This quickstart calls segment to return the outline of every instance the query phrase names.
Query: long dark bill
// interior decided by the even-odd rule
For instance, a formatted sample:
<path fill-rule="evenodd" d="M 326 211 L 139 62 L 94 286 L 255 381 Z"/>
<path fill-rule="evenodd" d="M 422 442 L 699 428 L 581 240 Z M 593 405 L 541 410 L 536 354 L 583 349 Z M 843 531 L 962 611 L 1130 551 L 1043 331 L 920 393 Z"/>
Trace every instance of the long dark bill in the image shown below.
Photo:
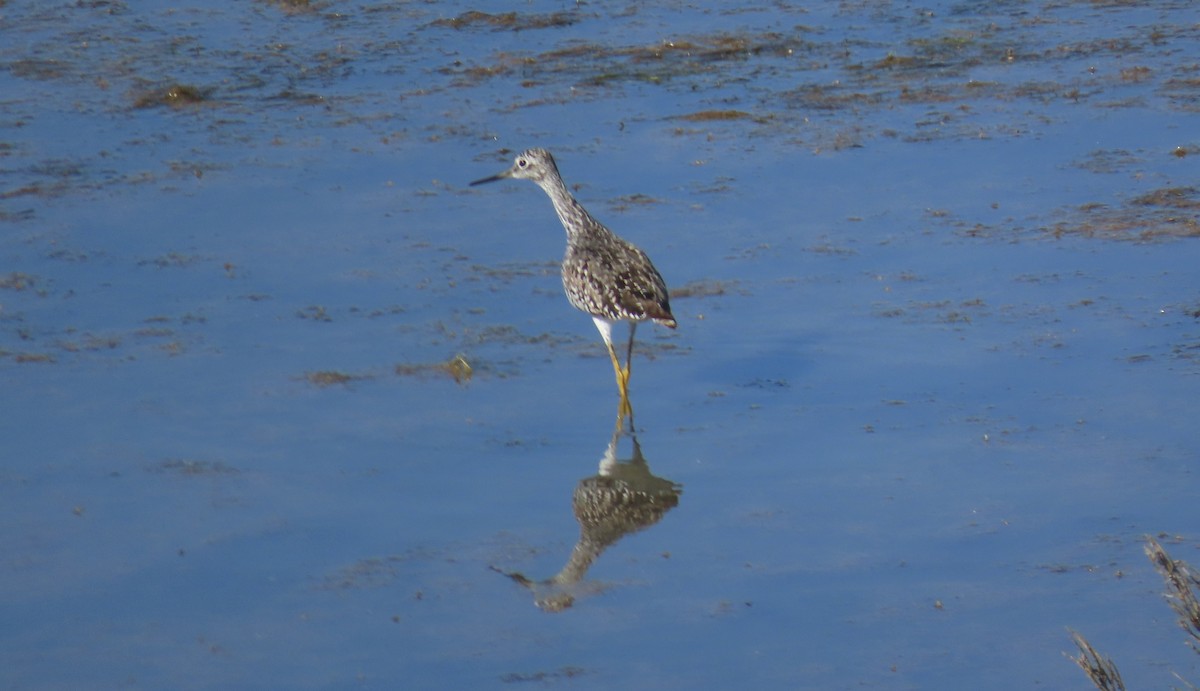
<path fill-rule="evenodd" d="M 475 186 L 500 180 L 509 177 L 508 171 L 506 171 L 501 173 L 488 177 L 474 181 L 469 183 L 469 186 Z"/>

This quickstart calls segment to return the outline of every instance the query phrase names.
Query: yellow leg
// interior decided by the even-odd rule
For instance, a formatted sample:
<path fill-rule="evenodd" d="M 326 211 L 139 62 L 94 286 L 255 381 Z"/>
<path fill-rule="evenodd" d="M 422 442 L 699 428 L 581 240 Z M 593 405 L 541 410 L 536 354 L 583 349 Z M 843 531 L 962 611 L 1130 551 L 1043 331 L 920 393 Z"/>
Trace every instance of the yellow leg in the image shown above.
<path fill-rule="evenodd" d="M 613 365 L 620 398 L 618 409 L 618 426 L 624 418 L 628 417 L 632 420 L 633 411 L 628 396 L 628 383 L 630 374 L 628 362 L 624 368 L 620 365 L 619 359 L 614 349 L 611 344 L 606 344 Z"/>

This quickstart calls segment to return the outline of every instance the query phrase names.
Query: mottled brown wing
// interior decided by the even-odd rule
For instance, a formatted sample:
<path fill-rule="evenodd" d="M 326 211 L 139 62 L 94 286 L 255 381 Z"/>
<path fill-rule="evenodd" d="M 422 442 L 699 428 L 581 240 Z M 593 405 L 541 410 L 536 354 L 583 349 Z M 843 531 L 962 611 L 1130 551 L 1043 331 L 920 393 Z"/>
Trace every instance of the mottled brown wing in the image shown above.
<path fill-rule="evenodd" d="M 570 246 L 563 262 L 563 284 L 568 297 L 574 306 L 593 315 L 612 320 L 653 320 L 671 328 L 677 324 L 670 310 L 668 293 L 663 279 L 644 252 L 632 245 L 609 234 L 602 243 L 582 243 L 577 246 Z"/>

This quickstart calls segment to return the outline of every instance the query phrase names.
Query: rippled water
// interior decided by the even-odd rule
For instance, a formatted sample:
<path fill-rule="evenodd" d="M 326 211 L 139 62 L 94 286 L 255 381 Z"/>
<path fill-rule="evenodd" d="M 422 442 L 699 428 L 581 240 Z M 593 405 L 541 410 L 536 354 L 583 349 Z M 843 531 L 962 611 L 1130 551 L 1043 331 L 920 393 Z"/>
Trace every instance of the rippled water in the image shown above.
<path fill-rule="evenodd" d="M 0 678 L 8 688 L 468 688 L 547 684 L 577 688 L 1086 688 L 1067 630 L 1078 630 L 1118 664 L 1129 688 L 1161 688 L 1200 676 L 1140 546 L 1143 535 L 1160 535 L 1174 556 L 1196 563 L 1198 286 L 1200 14 L 1191 2 L 838 2 L 811 7 L 526 3 L 507 15 L 461 3 L 218 2 L 186 7 L 149 2 L 0 4 L 0 450 L 0 643 Z M 544 194 L 526 182 L 467 188 L 529 145 L 553 149 L 565 178 L 593 214 L 647 250 L 672 287 L 678 331 L 641 327 L 632 385 L 639 435 L 611 443 L 616 402 L 611 369 L 590 320 L 565 303 L 556 270 L 564 239 Z"/>

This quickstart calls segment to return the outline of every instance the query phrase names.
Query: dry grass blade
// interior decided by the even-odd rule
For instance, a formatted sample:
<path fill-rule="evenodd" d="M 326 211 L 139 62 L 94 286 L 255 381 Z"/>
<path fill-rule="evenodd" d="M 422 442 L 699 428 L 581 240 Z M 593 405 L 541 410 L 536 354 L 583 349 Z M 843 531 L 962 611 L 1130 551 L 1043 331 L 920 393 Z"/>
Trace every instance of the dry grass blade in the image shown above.
<path fill-rule="evenodd" d="M 1079 632 L 1072 631 L 1071 636 L 1080 651 L 1079 657 L 1071 657 L 1085 672 L 1097 688 L 1103 691 L 1125 691 L 1125 686 L 1114 662 L 1110 658 L 1102 656 Z"/>
<path fill-rule="evenodd" d="M 1180 682 L 1185 685 L 1184 688 L 1188 691 L 1200 691 L 1200 687 L 1198 687 L 1187 680 L 1177 673 L 1173 673 L 1173 676 Z M 1177 688 L 1175 691 L 1179 691 Z"/>
<path fill-rule="evenodd" d="M 1154 538 L 1148 536 L 1145 550 L 1148 557 L 1169 585 L 1168 600 L 1171 606 L 1180 617 L 1180 625 L 1194 639 L 1190 642 L 1195 652 L 1200 653 L 1200 603 L 1195 594 L 1195 589 L 1200 589 L 1200 578 L 1184 561 L 1172 559 Z"/>

